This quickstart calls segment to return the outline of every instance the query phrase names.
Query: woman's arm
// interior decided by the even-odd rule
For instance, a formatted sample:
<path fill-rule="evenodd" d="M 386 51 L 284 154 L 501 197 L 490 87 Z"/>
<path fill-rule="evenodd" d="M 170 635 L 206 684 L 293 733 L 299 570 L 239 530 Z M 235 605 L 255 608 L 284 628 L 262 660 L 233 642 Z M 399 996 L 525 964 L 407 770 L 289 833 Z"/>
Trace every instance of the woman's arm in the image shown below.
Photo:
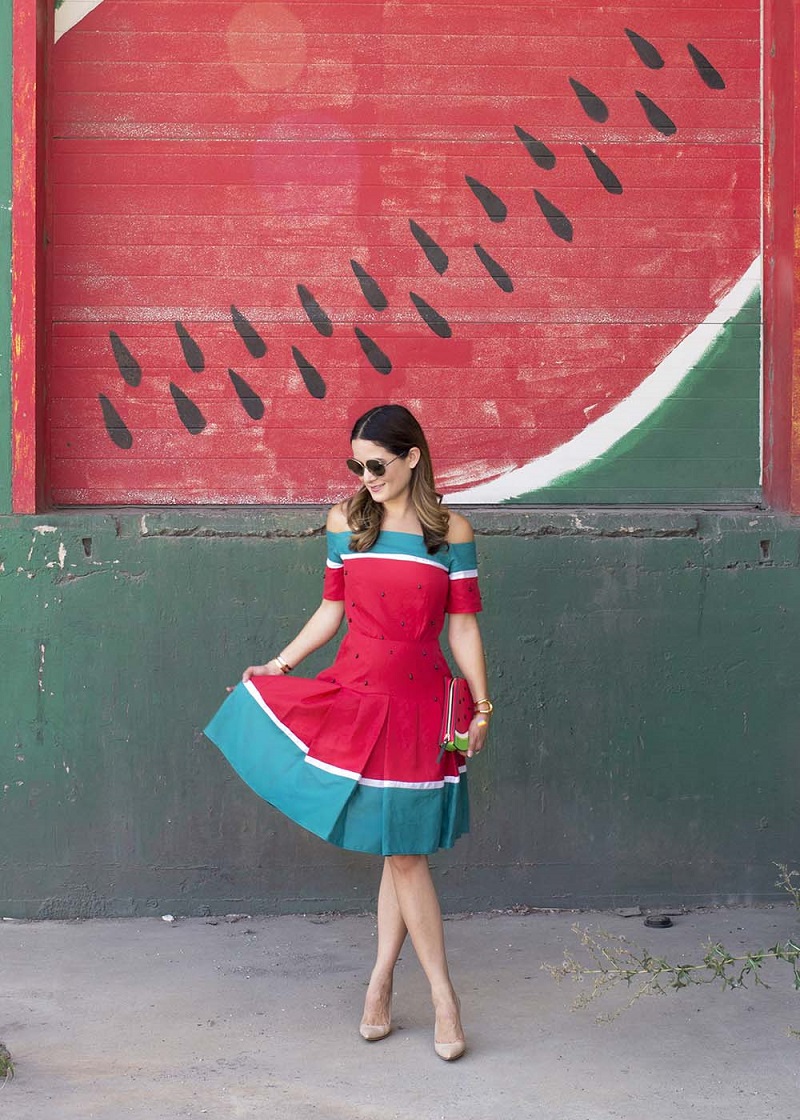
<path fill-rule="evenodd" d="M 339 630 L 344 614 L 344 602 L 323 599 L 320 605 L 296 637 L 280 652 L 280 656 L 293 669 L 309 655 L 332 639 Z M 263 665 L 247 667 L 242 676 L 242 680 L 247 681 L 252 675 L 281 675 L 281 669 L 278 663 L 273 659 Z"/>
<path fill-rule="evenodd" d="M 294 669 L 309 655 L 332 639 L 339 630 L 344 614 L 344 600 L 323 599 L 320 605 L 299 633 L 279 654 L 283 661 Z M 252 675 L 281 675 L 281 666 L 274 658 L 263 665 L 249 666 L 242 675 L 242 681 L 247 681 Z M 328 531 L 337 532 L 347 529 L 347 522 L 343 503 L 332 508 L 329 512 L 326 526 Z"/>
<path fill-rule="evenodd" d="M 474 613 L 453 613 L 448 615 L 448 642 L 458 668 L 468 684 L 475 702 L 489 698 L 484 649 L 477 618 Z M 477 712 L 470 724 L 468 757 L 480 752 L 484 747 L 489 728 L 490 714 Z M 450 510 L 448 541 L 453 544 L 470 542 L 475 538 L 468 519 Z"/>
<path fill-rule="evenodd" d="M 488 685 L 483 645 L 476 614 L 453 614 L 449 616 L 448 631 L 448 642 L 458 669 L 466 680 L 475 701 L 488 698 Z M 490 715 L 478 712 L 471 722 L 469 730 L 469 749 L 466 757 L 471 757 L 481 751 L 484 747 L 489 727 Z"/>

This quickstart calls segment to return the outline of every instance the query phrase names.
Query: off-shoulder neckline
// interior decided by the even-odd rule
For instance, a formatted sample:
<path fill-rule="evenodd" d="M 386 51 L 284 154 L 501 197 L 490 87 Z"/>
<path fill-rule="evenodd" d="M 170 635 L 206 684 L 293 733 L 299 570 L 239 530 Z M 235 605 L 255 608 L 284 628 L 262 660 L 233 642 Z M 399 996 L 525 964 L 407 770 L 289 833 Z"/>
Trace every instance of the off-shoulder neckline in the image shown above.
<path fill-rule="evenodd" d="M 398 535 L 410 536 L 420 540 L 425 539 L 422 534 L 399 530 L 392 530 L 380 529 L 379 535 L 389 534 Z M 342 535 L 352 535 L 352 531 L 348 529 L 349 530 L 338 530 L 330 531 Z"/>

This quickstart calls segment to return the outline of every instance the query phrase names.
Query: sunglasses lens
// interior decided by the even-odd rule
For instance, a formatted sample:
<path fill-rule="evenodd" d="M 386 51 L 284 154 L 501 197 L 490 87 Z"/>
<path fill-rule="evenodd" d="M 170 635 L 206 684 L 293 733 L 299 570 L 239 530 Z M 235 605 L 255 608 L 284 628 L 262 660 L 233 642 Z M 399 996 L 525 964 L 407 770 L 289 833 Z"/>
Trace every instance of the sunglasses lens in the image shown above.
<path fill-rule="evenodd" d="M 376 460 L 367 460 L 366 467 L 374 477 L 380 477 L 384 475 L 386 470 L 386 466 L 383 462 Z"/>
<path fill-rule="evenodd" d="M 347 459 L 346 464 L 350 471 L 351 471 L 359 477 L 363 477 L 365 467 L 358 461 L 354 459 Z"/>

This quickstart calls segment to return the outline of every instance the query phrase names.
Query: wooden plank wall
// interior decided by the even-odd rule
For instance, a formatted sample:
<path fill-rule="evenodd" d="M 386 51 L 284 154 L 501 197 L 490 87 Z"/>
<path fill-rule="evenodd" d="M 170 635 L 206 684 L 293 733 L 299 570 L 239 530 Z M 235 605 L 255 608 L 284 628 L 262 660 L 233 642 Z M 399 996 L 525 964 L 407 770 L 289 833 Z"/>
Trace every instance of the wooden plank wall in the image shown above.
<path fill-rule="evenodd" d="M 397 399 L 415 409 L 430 435 L 441 486 L 451 492 L 498 476 L 557 448 L 624 399 L 713 308 L 758 256 L 760 240 L 760 0 L 682 0 L 663 7 L 650 3 L 450 2 L 264 3 L 217 0 L 105 0 L 55 44 L 52 71 L 52 328 L 48 391 L 51 496 L 57 504 L 329 501 L 351 489 L 343 463 L 351 421 L 372 404 Z M 640 499 L 652 496 L 643 476 Z"/>

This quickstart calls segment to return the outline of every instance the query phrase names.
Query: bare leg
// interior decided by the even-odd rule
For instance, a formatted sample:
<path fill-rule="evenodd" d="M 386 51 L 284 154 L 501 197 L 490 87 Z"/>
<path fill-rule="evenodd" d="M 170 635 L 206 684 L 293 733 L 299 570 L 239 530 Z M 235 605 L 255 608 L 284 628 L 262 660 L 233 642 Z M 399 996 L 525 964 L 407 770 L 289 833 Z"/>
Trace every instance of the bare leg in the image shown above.
<path fill-rule="evenodd" d="M 377 915 L 378 936 L 377 955 L 366 995 L 362 1025 L 388 1026 L 391 1020 L 391 1000 L 393 981 L 393 971 L 406 937 L 407 929 L 401 914 L 395 890 L 393 876 L 387 859 L 385 859 L 379 892 Z"/>
<path fill-rule="evenodd" d="M 443 926 L 439 904 L 426 856 L 393 856 L 386 859 L 391 867 L 399 911 L 411 937 L 416 952 L 431 987 L 432 999 L 436 1015 L 435 1042 L 445 1044 L 463 1043 L 464 1037 L 458 1000 L 450 978 L 445 951 Z"/>

